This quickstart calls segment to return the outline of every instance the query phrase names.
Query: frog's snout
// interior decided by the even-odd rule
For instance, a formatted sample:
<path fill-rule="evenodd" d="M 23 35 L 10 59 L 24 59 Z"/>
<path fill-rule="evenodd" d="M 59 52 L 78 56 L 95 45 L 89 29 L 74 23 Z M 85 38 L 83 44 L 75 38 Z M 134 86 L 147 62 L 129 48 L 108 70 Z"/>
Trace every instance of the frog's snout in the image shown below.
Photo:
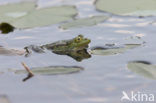
<path fill-rule="evenodd" d="M 86 40 L 89 44 L 91 41 L 91 40 L 86 38 L 83 40 Z"/>

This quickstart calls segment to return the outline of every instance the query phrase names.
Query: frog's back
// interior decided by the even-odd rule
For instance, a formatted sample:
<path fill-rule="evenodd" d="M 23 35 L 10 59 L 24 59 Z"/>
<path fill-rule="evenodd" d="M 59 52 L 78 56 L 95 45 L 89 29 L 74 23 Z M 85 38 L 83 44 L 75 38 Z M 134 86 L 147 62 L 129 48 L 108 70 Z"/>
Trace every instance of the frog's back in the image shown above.
<path fill-rule="evenodd" d="M 44 45 L 45 48 L 49 49 L 53 49 L 63 47 L 65 47 L 69 45 L 67 44 L 71 41 L 69 40 L 61 40 L 63 41 L 58 41 L 56 42 Z"/>

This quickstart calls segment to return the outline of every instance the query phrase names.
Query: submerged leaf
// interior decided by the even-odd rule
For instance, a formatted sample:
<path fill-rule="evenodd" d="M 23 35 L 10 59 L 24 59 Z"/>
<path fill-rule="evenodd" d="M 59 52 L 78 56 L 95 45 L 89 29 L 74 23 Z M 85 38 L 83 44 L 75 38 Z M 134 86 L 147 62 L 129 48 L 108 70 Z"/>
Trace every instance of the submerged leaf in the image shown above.
<path fill-rule="evenodd" d="M 88 18 L 84 18 L 70 21 L 70 22 L 65 23 L 60 26 L 60 28 L 64 29 L 77 28 L 88 26 L 96 25 L 97 24 L 104 21 L 110 17 L 107 16 L 95 16 Z"/>
<path fill-rule="evenodd" d="M 141 44 L 125 44 L 125 46 L 121 47 L 113 47 L 115 46 L 109 47 L 95 47 L 91 49 L 90 53 L 96 55 L 113 55 L 121 53 L 123 53 L 128 50 L 131 49 L 135 48 L 139 46 L 141 46 Z"/>
<path fill-rule="evenodd" d="M 51 7 L 47 8 L 39 9 L 33 11 L 27 15 L 18 19 L 11 24 L 18 28 L 31 28 L 35 27 L 44 26 L 48 25 L 55 24 L 65 21 L 73 19 L 72 17 L 76 15 L 77 13 L 75 6 L 60 6 L 56 7 Z"/>
<path fill-rule="evenodd" d="M 109 12 L 114 14 L 121 15 L 132 15 L 143 16 L 156 15 L 156 0 L 136 0 L 138 1 L 134 0 L 97 0 L 95 4 L 97 9 L 101 11 Z"/>
<path fill-rule="evenodd" d="M 0 103 L 10 103 L 8 97 L 5 95 L 0 95 Z"/>
<path fill-rule="evenodd" d="M 10 32 L 13 32 L 15 28 L 11 25 L 7 23 L 4 22 L 0 24 L 0 30 L 2 34 L 6 34 Z"/>
<path fill-rule="evenodd" d="M 9 56 L 21 55 L 25 54 L 25 51 L 24 50 L 12 49 L 8 49 L 0 46 L 0 55 Z"/>
<path fill-rule="evenodd" d="M 0 72 L 0 74 L 3 74 L 5 72 Z"/>
<path fill-rule="evenodd" d="M 137 74 L 143 76 L 147 78 L 154 79 L 156 79 L 156 65 L 154 65 L 148 62 L 144 61 L 132 61 L 134 62 L 129 62 L 127 65 L 128 69 Z"/>
<path fill-rule="evenodd" d="M 51 75 L 66 74 L 75 73 L 80 71 L 84 69 L 82 67 L 74 66 L 50 66 L 48 67 L 41 67 L 31 68 L 31 70 L 34 75 L 38 74 L 39 75 Z M 15 70 L 16 75 L 17 74 L 21 74 L 26 73 L 28 72 L 25 70 Z"/>
<path fill-rule="evenodd" d="M 0 22 L 8 22 L 9 23 L 17 18 L 21 17 L 25 15 L 29 12 L 35 9 L 36 5 L 36 2 L 19 2 L 21 3 L 8 4 L 4 5 L 0 5 Z"/>

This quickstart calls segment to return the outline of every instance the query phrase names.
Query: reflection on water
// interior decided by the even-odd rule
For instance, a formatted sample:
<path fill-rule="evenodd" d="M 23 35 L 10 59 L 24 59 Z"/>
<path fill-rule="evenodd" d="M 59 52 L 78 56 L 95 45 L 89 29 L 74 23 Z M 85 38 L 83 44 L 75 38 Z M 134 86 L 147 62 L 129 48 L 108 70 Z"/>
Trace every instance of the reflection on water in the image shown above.
<path fill-rule="evenodd" d="M 28 73 L 28 74 L 25 78 L 24 77 L 22 81 L 24 82 L 32 78 L 34 76 Z"/>
<path fill-rule="evenodd" d="M 84 59 L 88 59 L 92 57 L 91 56 L 88 52 L 87 49 L 83 49 L 81 50 L 69 52 L 63 52 L 65 53 L 61 52 L 63 53 L 58 52 L 60 53 L 53 51 L 51 52 L 61 55 L 66 55 L 73 58 L 74 59 L 79 62 L 80 62 Z"/>

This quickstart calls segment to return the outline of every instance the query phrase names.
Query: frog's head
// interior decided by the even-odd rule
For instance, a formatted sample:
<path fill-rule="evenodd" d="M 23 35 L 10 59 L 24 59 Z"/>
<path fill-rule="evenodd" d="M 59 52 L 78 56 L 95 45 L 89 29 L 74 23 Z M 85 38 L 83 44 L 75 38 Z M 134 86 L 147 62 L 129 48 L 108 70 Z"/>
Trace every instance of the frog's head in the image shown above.
<path fill-rule="evenodd" d="M 78 35 L 78 36 L 71 40 L 70 45 L 71 48 L 75 50 L 81 50 L 88 47 L 88 45 L 91 41 L 91 40 L 83 37 L 83 35 Z"/>

